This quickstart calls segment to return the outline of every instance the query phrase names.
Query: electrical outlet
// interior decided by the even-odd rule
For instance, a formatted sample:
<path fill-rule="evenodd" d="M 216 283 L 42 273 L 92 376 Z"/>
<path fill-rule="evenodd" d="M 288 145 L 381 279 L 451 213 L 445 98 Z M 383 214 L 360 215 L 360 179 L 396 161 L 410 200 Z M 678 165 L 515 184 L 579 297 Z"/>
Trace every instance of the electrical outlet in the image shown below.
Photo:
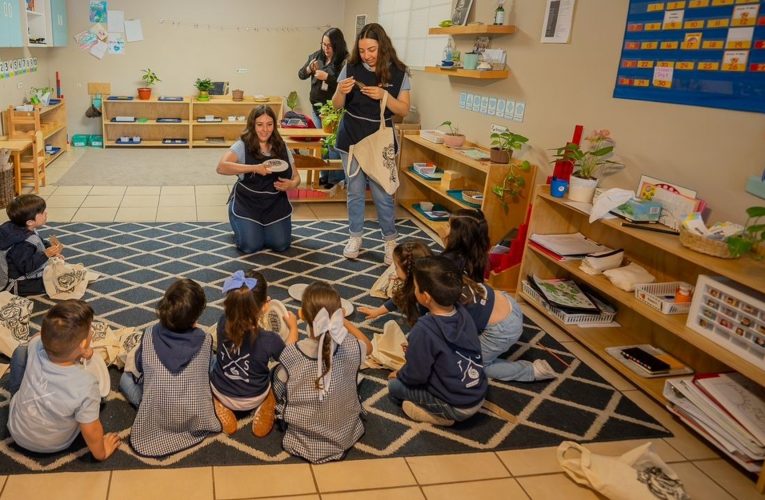
<path fill-rule="evenodd" d="M 509 132 L 509 131 L 508 127 L 503 126 L 496 124 L 491 124 L 491 133 L 504 133 Z"/>
<path fill-rule="evenodd" d="M 248 68 L 236 68 L 236 73 L 243 74 L 247 73 L 248 72 Z"/>

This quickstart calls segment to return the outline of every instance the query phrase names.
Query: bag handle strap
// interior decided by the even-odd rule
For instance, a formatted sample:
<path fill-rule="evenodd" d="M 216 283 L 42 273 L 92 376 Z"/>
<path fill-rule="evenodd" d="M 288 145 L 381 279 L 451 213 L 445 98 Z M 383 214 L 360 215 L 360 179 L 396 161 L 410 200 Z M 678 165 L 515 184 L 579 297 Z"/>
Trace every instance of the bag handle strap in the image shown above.
<path fill-rule="evenodd" d="M 386 126 L 385 121 L 385 110 L 387 105 L 387 101 L 389 94 L 387 90 L 383 90 L 384 94 L 380 102 L 380 130 L 385 130 Z"/>
<path fill-rule="evenodd" d="M 576 482 L 580 484 L 589 486 L 591 484 L 587 476 L 583 470 L 589 467 L 591 453 L 588 449 L 573 441 L 564 441 L 558 447 L 556 451 L 558 461 L 562 469 Z M 570 450 L 576 450 L 581 454 L 579 458 L 565 458 L 565 454 Z"/>

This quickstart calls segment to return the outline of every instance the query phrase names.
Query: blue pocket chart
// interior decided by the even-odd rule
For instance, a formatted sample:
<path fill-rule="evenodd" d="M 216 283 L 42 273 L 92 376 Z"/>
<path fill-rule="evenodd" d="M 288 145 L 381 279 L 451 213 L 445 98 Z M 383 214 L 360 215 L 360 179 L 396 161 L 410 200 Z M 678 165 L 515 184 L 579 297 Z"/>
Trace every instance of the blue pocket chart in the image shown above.
<path fill-rule="evenodd" d="M 613 93 L 614 97 L 765 113 L 765 0 L 692 0 L 680 1 L 630 0 L 627 16 L 624 39 Z"/>

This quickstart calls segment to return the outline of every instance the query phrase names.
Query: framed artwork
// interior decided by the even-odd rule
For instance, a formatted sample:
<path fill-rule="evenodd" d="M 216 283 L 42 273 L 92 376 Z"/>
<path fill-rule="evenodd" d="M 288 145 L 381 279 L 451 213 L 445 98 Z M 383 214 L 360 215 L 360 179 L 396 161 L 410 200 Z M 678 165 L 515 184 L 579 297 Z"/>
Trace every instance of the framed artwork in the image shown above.
<path fill-rule="evenodd" d="M 360 15 L 356 15 L 355 30 L 355 37 L 358 37 L 359 32 L 360 32 L 367 23 L 367 15 L 365 14 L 358 14 Z"/>
<path fill-rule="evenodd" d="M 467 18 L 472 5 L 472 0 L 456 0 L 456 1 L 451 19 L 454 25 L 467 25 Z"/>

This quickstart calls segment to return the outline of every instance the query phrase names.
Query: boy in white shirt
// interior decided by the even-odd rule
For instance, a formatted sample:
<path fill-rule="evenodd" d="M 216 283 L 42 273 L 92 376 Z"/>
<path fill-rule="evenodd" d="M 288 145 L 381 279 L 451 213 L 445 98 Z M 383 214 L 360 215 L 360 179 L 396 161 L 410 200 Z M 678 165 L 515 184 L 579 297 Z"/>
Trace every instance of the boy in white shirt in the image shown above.
<path fill-rule="evenodd" d="M 93 351 L 89 347 L 92 335 L 91 326 L 94 314 L 93 309 L 82 300 L 66 300 L 55 305 L 44 317 L 40 334 L 30 339 L 27 350 L 27 358 L 20 389 L 11 399 L 8 423 L 8 428 L 13 439 L 18 445 L 33 452 L 50 453 L 68 448 L 81 432 L 94 458 L 105 461 L 119 446 L 121 439 L 114 433 L 105 434 L 99 418 L 100 395 L 96 377 L 81 366 L 80 359 L 92 357 Z"/>

